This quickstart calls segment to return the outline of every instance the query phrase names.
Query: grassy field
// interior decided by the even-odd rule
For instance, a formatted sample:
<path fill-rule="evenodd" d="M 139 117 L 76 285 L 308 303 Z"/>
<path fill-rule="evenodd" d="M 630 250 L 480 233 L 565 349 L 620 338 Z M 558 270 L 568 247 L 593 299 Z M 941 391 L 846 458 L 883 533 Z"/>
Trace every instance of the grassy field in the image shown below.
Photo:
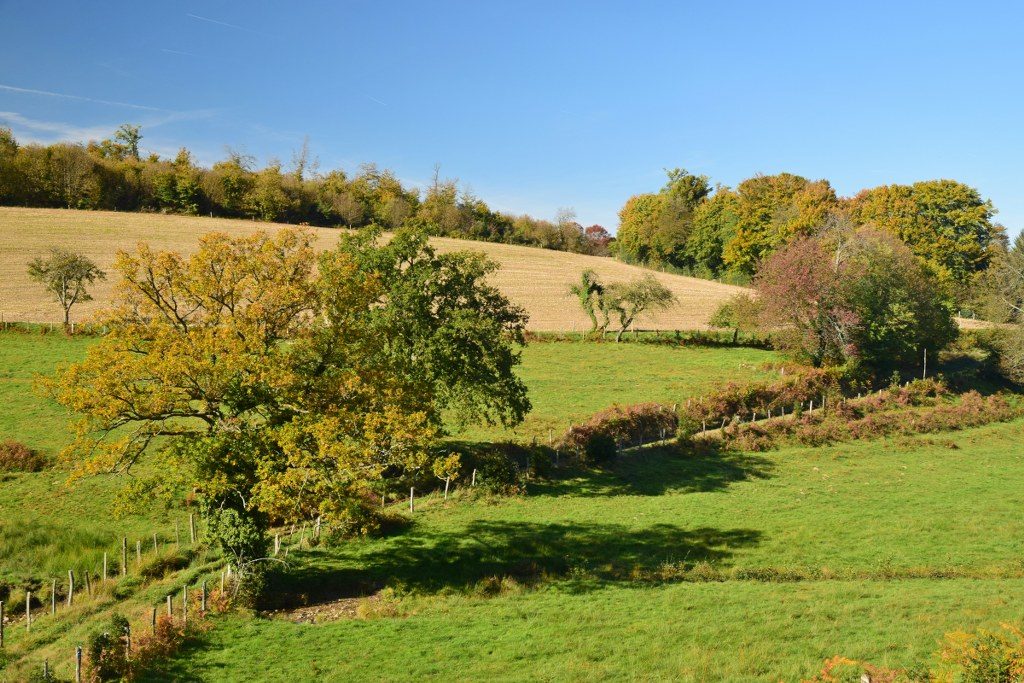
<path fill-rule="evenodd" d="M 773 353 L 748 349 L 702 349 L 632 344 L 552 342 L 532 344 L 525 349 L 521 372 L 536 407 L 524 426 L 514 432 L 478 429 L 457 436 L 468 439 L 543 437 L 549 427 L 564 432 L 570 419 L 578 421 L 616 401 L 628 403 L 644 400 L 678 401 L 708 388 L 712 383 L 729 377 L 750 378 L 763 375 L 760 365 L 777 357 Z M 60 468 L 36 474 L 0 474 L 0 510 L 0 575 L 62 576 L 71 565 L 99 566 L 104 548 L 113 551 L 122 537 L 149 539 L 155 531 L 163 538 L 173 537 L 174 523 L 184 524 L 184 514 L 159 508 L 144 516 L 114 517 L 110 512 L 110 502 L 126 480 L 112 476 L 84 479 L 71 488 L 66 485 L 67 471 Z M 34 376 L 51 373 L 57 365 L 80 359 L 95 338 L 9 332 L 0 336 L 0 440 L 15 439 L 54 458 L 71 439 L 66 412 L 34 391 Z"/>
<path fill-rule="evenodd" d="M 59 310 L 26 275 L 26 263 L 55 245 L 70 247 L 87 255 L 107 270 L 119 249 L 134 249 L 141 240 L 163 249 L 171 249 L 187 253 L 195 249 L 199 235 L 216 230 L 239 236 L 260 229 L 276 230 L 285 226 L 248 221 L 169 215 L 0 207 L 0 310 L 8 320 L 60 321 Z M 593 268 L 607 282 L 627 280 L 649 271 L 608 258 L 586 256 L 536 248 L 433 237 L 432 242 L 439 251 L 472 250 L 484 252 L 502 266 L 492 280 L 512 301 L 524 307 L 530 315 L 529 327 L 533 330 L 565 331 L 586 329 L 589 321 L 566 291 L 584 269 Z M 704 328 L 719 304 L 743 289 L 715 282 L 656 272 L 656 277 L 674 292 L 680 302 L 673 309 L 637 320 L 637 326 L 690 330 Z M 109 280 L 95 286 L 95 301 L 81 305 L 75 315 L 80 321 L 106 303 L 113 283 Z M 336 243 L 339 230 L 312 228 L 324 249 Z"/>
<path fill-rule="evenodd" d="M 324 599 L 349 597 L 382 585 L 396 588 L 390 616 L 309 624 L 278 618 L 225 618 L 207 638 L 166 667 L 166 679 L 242 680 L 393 680 L 415 678 L 523 680 L 659 679 L 664 680 L 797 680 L 815 673 L 824 659 L 836 653 L 889 666 L 906 666 L 930 657 L 946 632 L 1024 620 L 1024 568 L 1021 558 L 1024 457 L 1017 444 L 1022 423 L 988 427 L 948 437 L 871 442 L 826 449 L 792 449 L 761 456 L 739 454 L 699 458 L 652 448 L 633 453 L 611 471 L 535 486 L 528 497 L 474 504 L 463 500 L 428 505 L 408 532 L 391 538 L 358 542 L 298 556 L 294 590 Z M 516 577 L 491 597 L 494 577 Z"/>
<path fill-rule="evenodd" d="M 422 499 L 411 527 L 393 536 L 291 553 L 292 571 L 281 586 L 282 598 L 314 603 L 307 610 L 260 617 L 237 614 L 216 618 L 214 629 L 163 667 L 162 680 L 268 680 L 527 679 L 796 680 L 810 675 L 831 655 L 840 654 L 889 666 L 907 666 L 931 655 L 945 632 L 1023 621 L 1024 460 L 1017 422 L 955 433 L 753 454 L 728 452 L 700 456 L 665 446 L 634 450 L 606 471 L 567 472 L 552 481 L 531 483 L 528 496 L 491 499 L 459 487 L 447 503 L 434 495 Z M 614 402 L 680 401 L 719 382 L 763 376 L 773 353 L 746 349 L 703 349 L 634 344 L 543 342 L 527 347 L 522 371 L 536 409 L 517 437 L 541 437 Z M 103 547 L 114 550 L 121 534 L 142 538 L 156 527 L 167 539 L 182 513 L 156 509 L 136 518 L 116 519 L 108 508 L 119 481 L 98 477 L 68 490 L 60 472 L 6 475 L 0 487 L 0 573 L 62 576 L 69 564 L 96 565 Z M 0 336 L 0 438 L 17 438 L 52 455 L 67 441 L 66 415 L 31 391 L 32 375 L 82 356 L 91 339 L 9 332 Z M 105 595 L 80 604 L 71 618 L 42 618 L 30 637 L 14 624 L 8 631 L 11 681 L 48 658 L 62 677 L 71 675 L 69 652 L 114 608 L 139 618 L 165 594 L 218 568 L 202 556 L 188 573 L 143 588 L 125 604 Z M 319 619 L 320 623 L 295 623 L 338 607 L 366 618 Z M 505 437 L 503 432 L 481 430 L 460 436 L 473 439 Z"/>

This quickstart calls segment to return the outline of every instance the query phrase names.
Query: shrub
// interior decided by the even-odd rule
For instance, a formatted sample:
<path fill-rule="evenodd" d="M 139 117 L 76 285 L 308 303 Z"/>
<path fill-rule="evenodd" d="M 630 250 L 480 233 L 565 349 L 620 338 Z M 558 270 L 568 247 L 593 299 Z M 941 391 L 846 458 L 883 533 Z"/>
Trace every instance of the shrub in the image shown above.
<path fill-rule="evenodd" d="M 48 463 L 46 458 L 40 453 L 16 441 L 8 440 L 0 443 L 0 472 L 38 472 L 45 468 Z"/>
<path fill-rule="evenodd" d="M 461 476 L 464 483 L 472 477 L 472 471 L 476 471 L 476 486 L 492 493 L 504 495 L 514 495 L 524 492 L 524 478 L 543 478 L 549 476 L 552 468 L 554 450 L 547 446 L 536 444 L 523 444 L 511 442 L 497 442 L 481 444 L 459 444 L 460 457 L 463 464 Z"/>
<path fill-rule="evenodd" d="M 561 446 L 575 453 L 586 463 L 593 464 L 606 462 L 614 458 L 620 446 L 636 446 L 672 435 L 677 431 L 679 423 L 678 416 L 664 405 L 653 403 L 644 403 L 628 406 L 616 405 L 595 414 L 581 425 L 573 427 L 561 440 Z"/>
<path fill-rule="evenodd" d="M 127 643 L 126 639 L 129 627 L 127 619 L 120 615 L 116 614 L 111 617 L 107 630 L 95 633 L 87 641 L 86 652 L 88 667 L 93 681 L 115 681 L 125 679 L 129 672 Z"/>
<path fill-rule="evenodd" d="M 800 415 L 787 420 L 775 420 L 737 425 L 722 431 L 722 439 L 732 446 L 748 451 L 764 451 L 775 447 L 781 442 L 790 441 L 809 446 L 821 446 L 839 442 L 895 435 L 910 435 L 959 430 L 1014 419 L 1024 413 L 1021 407 L 998 395 L 984 397 L 973 391 L 965 393 L 955 402 L 939 403 L 936 396 L 946 390 L 940 383 L 925 381 L 846 404 L 838 403 L 827 415 L 819 412 Z"/>
<path fill-rule="evenodd" d="M 778 414 L 782 410 L 792 411 L 812 400 L 819 404 L 823 396 L 837 396 L 842 394 L 844 378 L 839 370 L 829 369 L 806 369 L 776 382 L 768 383 L 727 384 L 719 390 L 688 401 L 680 412 L 679 422 L 681 435 L 689 436 L 698 432 L 706 425 L 710 428 L 719 427 L 735 418 L 746 420 L 756 415 Z"/>

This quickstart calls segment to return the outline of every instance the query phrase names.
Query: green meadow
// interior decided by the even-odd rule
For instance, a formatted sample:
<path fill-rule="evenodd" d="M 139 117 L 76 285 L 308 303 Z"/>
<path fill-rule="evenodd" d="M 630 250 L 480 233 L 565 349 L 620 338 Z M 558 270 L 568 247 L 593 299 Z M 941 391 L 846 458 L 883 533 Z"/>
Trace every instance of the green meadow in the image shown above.
<path fill-rule="evenodd" d="M 826 658 L 839 654 L 897 668 L 928 660 L 947 632 L 1024 622 L 1024 558 L 1024 451 L 1020 449 L 1021 421 L 960 432 L 758 453 L 722 451 L 698 454 L 667 445 L 633 449 L 604 471 L 559 470 L 552 480 L 532 482 L 524 496 L 496 497 L 458 486 L 447 502 L 435 493 L 423 498 L 406 526 L 390 535 L 289 552 L 290 571 L 274 585 L 283 605 L 309 604 L 305 612 L 233 613 L 213 618 L 213 626 L 152 675 L 156 680 L 406 680 L 416 678 L 515 680 L 800 680 L 816 673 Z M 475 430 L 459 438 L 544 438 L 612 403 L 681 401 L 724 381 L 763 377 L 774 353 L 745 349 L 684 348 L 633 343 L 540 342 L 526 348 L 522 370 L 535 411 L 515 433 Z M 123 480 L 101 476 L 67 487 L 65 469 L 4 476 L 0 490 L 0 567 L 5 575 L 62 576 L 69 564 L 88 565 L 125 535 L 144 538 L 156 528 L 169 539 L 184 513 L 155 508 L 146 515 L 118 519 L 109 504 Z M 13 438 L 54 455 L 68 439 L 67 416 L 32 390 L 33 376 L 81 356 L 91 340 L 31 333 L 0 335 L 0 438 Z M 61 677 L 71 675 L 69 652 L 119 603 L 108 598 L 27 635 L 10 628 L 9 642 L 22 656 L 7 670 L 17 677 L 48 657 Z M 127 611 L 158 603 L 169 586 L 218 572 L 215 558 L 200 557 L 183 576 L 136 592 Z"/>

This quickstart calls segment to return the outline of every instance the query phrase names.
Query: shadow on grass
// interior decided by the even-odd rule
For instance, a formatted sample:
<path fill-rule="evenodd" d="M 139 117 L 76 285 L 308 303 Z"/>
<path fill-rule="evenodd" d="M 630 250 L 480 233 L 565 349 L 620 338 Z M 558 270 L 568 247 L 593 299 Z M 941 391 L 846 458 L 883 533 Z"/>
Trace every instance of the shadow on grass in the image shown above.
<path fill-rule="evenodd" d="M 768 457 L 720 448 L 719 444 L 713 443 L 698 453 L 688 447 L 672 444 L 645 447 L 628 450 L 604 470 L 566 472 L 560 477 L 549 481 L 532 484 L 529 489 L 531 495 L 590 497 L 616 495 L 662 495 L 668 493 L 697 493 L 723 490 L 733 483 L 770 477 L 775 465 Z"/>
<path fill-rule="evenodd" d="M 422 530 L 375 544 L 359 555 L 357 566 L 332 565 L 328 558 L 309 552 L 298 567 L 278 577 L 271 593 L 281 596 L 285 605 L 312 604 L 348 597 L 367 595 L 387 585 L 420 593 L 475 589 L 480 582 L 509 577 L 527 585 L 553 579 L 580 578 L 567 589 L 586 590 L 602 582 L 633 581 L 668 562 L 722 562 L 737 549 L 759 543 L 760 532 L 749 529 L 684 528 L 664 523 L 640 530 L 619 524 L 537 523 L 490 521 L 476 521 L 457 531 L 438 532 Z"/>

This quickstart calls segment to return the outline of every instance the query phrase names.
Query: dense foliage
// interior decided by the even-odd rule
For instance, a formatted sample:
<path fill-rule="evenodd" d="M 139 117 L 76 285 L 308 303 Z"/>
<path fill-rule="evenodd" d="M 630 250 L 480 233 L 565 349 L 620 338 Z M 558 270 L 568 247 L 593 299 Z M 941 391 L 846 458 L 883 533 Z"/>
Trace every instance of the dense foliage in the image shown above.
<path fill-rule="evenodd" d="M 320 173 L 304 145 L 287 169 L 275 160 L 260 170 L 254 158 L 230 149 L 225 159 L 206 169 L 197 165 L 188 150 L 182 148 L 173 160 L 140 153 L 141 130 L 136 126 L 124 125 L 110 139 L 86 144 L 60 143 L 49 145 L 19 144 L 8 129 L 0 128 L 0 205 L 163 212 L 191 215 L 201 214 L 311 225 L 357 227 L 376 225 L 388 229 L 413 227 L 425 230 L 428 234 L 534 246 L 597 255 L 607 254 L 613 237 L 601 226 L 581 227 L 572 212 L 564 209 L 553 221 L 495 211 L 455 181 L 437 178 L 423 192 L 404 186 L 394 174 L 368 163 L 352 176 L 338 169 Z"/>
<path fill-rule="evenodd" d="M 147 452 L 160 461 L 159 482 L 135 481 L 137 491 L 176 488 L 196 493 L 205 508 L 211 534 L 240 566 L 264 555 L 267 522 L 323 519 L 347 522 L 364 497 L 393 482 L 404 486 L 458 469 L 458 463 L 436 447 L 444 420 L 518 425 L 530 407 L 524 384 L 515 374 L 526 316 L 483 280 L 495 266 L 476 253 L 435 254 L 421 232 L 400 232 L 383 246 L 372 231 L 343 238 L 338 248 L 315 257 L 310 233 L 289 230 L 234 239 L 220 234 L 207 235 L 191 258 L 142 246 L 136 254 L 119 254 L 116 303 L 103 317 L 111 332 L 92 347 L 84 361 L 63 369 L 48 385 L 54 398 L 80 415 L 76 441 L 67 451 L 83 473 L 126 470 Z"/>
<path fill-rule="evenodd" d="M 979 305 L 986 318 L 1002 325 L 995 332 L 995 343 L 998 350 L 1002 367 L 1007 376 L 1017 382 L 1024 383 L 1024 235 L 1019 235 L 1011 249 L 999 254 L 993 265 L 983 276 L 978 291 Z"/>
<path fill-rule="evenodd" d="M 777 343 L 816 365 L 854 363 L 877 375 L 923 364 L 925 352 L 937 353 L 957 336 L 951 308 L 936 277 L 907 247 L 893 237 L 872 230 L 839 228 L 819 236 L 798 238 L 766 259 L 755 281 L 762 325 L 776 330 Z"/>
<path fill-rule="evenodd" d="M 678 424 L 677 415 L 668 407 L 654 402 L 627 406 L 614 405 L 595 414 L 581 424 L 572 426 L 561 440 L 561 447 L 573 452 L 585 464 L 598 464 L 610 461 L 616 456 L 620 448 L 634 446 L 671 437 L 675 434 Z"/>
<path fill-rule="evenodd" d="M 669 173 L 669 182 L 658 193 L 638 194 L 628 199 L 621 211 L 616 254 L 628 261 L 675 268 L 701 276 L 745 280 L 756 273 L 764 259 L 796 238 L 815 235 L 837 220 L 870 227 L 898 238 L 929 266 L 953 292 L 972 282 L 976 274 L 985 270 L 1002 247 L 1004 229 L 992 221 L 996 209 L 973 188 L 952 180 L 934 180 L 905 185 L 888 185 L 864 191 L 852 198 L 839 198 L 827 180 L 813 181 L 793 174 L 759 175 L 743 181 L 734 189 L 720 185 L 711 193 L 707 178 L 676 170 Z"/>

